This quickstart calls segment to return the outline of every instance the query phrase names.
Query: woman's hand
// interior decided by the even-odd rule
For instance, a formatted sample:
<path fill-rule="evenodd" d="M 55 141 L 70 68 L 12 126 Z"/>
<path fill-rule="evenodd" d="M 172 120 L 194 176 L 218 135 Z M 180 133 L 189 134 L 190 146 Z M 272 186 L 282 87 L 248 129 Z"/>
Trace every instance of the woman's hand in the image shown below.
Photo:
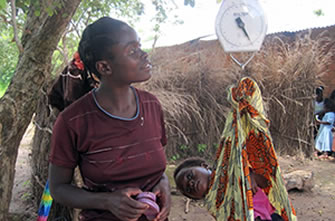
<path fill-rule="evenodd" d="M 106 209 L 110 211 L 118 218 L 123 221 L 135 221 L 139 219 L 139 218 L 149 206 L 145 204 L 140 202 L 139 202 L 133 198 L 137 195 L 142 192 L 140 189 L 136 188 L 127 188 L 125 189 L 119 190 L 114 192 L 110 194 L 106 203 Z"/>
<path fill-rule="evenodd" d="M 157 216 L 154 221 L 164 221 L 168 218 L 171 206 L 171 195 L 170 186 L 168 178 L 165 173 L 164 173 L 159 183 L 154 187 L 152 192 L 157 196 L 157 203 L 159 204 L 160 208 L 160 212 Z"/>

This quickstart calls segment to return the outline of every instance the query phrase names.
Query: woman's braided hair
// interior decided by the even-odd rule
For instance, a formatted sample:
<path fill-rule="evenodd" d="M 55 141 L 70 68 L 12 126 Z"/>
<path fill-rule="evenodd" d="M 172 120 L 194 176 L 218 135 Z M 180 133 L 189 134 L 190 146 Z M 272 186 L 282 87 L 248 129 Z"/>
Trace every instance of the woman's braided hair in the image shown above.
<path fill-rule="evenodd" d="M 128 26 L 127 24 L 119 20 L 108 17 L 102 17 L 93 23 L 87 26 L 84 31 L 80 40 L 78 50 L 80 57 L 83 62 L 86 69 L 91 73 L 94 73 L 100 80 L 100 74 L 96 68 L 96 62 L 104 58 L 113 59 L 112 55 L 108 52 L 111 45 L 118 43 L 117 34 L 124 25 Z"/>

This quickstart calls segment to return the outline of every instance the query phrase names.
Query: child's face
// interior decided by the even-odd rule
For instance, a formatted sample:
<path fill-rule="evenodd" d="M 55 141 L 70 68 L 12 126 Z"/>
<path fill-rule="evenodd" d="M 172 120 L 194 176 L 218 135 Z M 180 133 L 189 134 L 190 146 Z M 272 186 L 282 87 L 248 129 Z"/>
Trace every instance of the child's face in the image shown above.
<path fill-rule="evenodd" d="M 190 198 L 195 199 L 200 199 L 204 198 L 207 193 L 208 190 L 211 173 L 211 172 L 207 167 L 199 166 L 194 166 L 196 167 L 183 168 L 177 175 L 175 181 L 176 179 L 176 184 L 178 189 L 180 190 L 182 194 Z"/>

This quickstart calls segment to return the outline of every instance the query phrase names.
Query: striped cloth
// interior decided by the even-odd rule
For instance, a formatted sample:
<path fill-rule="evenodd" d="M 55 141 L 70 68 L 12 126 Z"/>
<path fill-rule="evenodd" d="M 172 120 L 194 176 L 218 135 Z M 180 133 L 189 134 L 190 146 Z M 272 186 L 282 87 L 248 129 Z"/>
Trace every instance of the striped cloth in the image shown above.
<path fill-rule="evenodd" d="M 224 130 L 222 135 L 213 168 L 209 191 L 205 198 L 205 203 L 212 216 L 221 221 L 244 221 L 254 221 L 253 199 L 251 187 L 250 172 L 250 167 L 252 167 L 254 173 L 262 175 L 267 179 L 269 185 L 262 189 L 275 209 L 275 213 L 281 215 L 285 221 L 293 221 L 297 220 L 295 212 L 289 200 L 287 192 L 283 181 L 269 130 L 269 121 L 266 116 L 264 109 L 260 90 L 255 81 L 249 78 L 242 78 L 236 87 L 233 86 L 229 88 L 228 99 L 232 107 L 230 112 L 227 117 Z"/>
<path fill-rule="evenodd" d="M 38 213 L 37 221 L 45 221 L 49 218 L 48 217 L 52 203 L 53 200 L 50 194 L 49 185 L 48 180 L 45 186 L 44 191 L 45 192 L 43 192 L 39 208 Z"/>

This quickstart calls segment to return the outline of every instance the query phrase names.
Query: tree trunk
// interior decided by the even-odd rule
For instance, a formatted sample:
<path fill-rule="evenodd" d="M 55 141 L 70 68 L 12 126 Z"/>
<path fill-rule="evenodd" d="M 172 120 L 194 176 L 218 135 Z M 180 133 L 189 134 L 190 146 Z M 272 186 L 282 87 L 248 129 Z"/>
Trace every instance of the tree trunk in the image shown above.
<path fill-rule="evenodd" d="M 34 16 L 34 13 L 28 13 L 27 24 L 42 23 L 30 33 L 30 37 L 25 36 L 24 45 L 24 51 L 20 56 L 13 79 L 6 93 L 0 100 L 0 198 L 0 220 L 4 221 L 8 220 L 8 212 L 12 192 L 15 170 L 15 165 L 18 152 L 18 148 L 25 131 L 28 126 L 35 111 L 38 99 L 41 94 L 41 89 L 48 75 L 52 56 L 62 34 L 68 24 L 81 0 L 59 0 L 62 6 L 56 10 L 52 16 L 43 18 Z"/>
<path fill-rule="evenodd" d="M 48 177 L 48 166 L 49 164 L 48 159 L 53 125 L 58 115 L 58 111 L 55 107 L 53 110 L 48 107 L 47 90 L 52 86 L 52 82 L 48 82 L 43 88 L 44 93 L 43 93 L 38 102 L 36 112 L 33 123 L 34 123 L 36 129 L 34 134 L 32 148 L 32 160 L 31 164 L 32 168 L 32 187 L 33 197 L 36 201 L 35 208 L 39 207 L 40 200 Z M 49 220 L 55 220 L 61 218 L 66 218 L 63 220 L 72 220 L 72 209 L 61 205 L 54 201 L 49 215 Z"/>

